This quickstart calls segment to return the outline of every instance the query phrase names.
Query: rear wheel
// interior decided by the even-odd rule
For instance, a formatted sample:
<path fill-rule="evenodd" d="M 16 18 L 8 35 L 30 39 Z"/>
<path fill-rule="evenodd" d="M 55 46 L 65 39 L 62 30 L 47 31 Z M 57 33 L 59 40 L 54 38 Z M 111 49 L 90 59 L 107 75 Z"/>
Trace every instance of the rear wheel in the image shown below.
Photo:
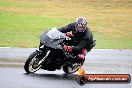
<path fill-rule="evenodd" d="M 63 66 L 63 70 L 66 74 L 70 74 L 74 73 L 79 70 L 80 66 L 82 66 L 82 64 L 76 63 L 75 64 L 69 65 L 65 65 Z"/>
<path fill-rule="evenodd" d="M 39 56 L 40 54 L 40 52 L 36 51 L 34 52 L 30 55 L 25 63 L 24 68 L 27 73 L 33 73 L 40 69 L 42 66 L 41 64 L 38 64 L 41 59 Z"/>

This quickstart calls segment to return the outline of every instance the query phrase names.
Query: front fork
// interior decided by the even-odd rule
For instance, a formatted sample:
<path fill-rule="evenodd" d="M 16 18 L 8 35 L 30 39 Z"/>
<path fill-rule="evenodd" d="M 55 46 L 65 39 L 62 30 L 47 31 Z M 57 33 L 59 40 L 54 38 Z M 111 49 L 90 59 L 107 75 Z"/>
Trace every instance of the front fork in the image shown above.
<path fill-rule="evenodd" d="M 45 56 L 44 55 L 44 59 L 43 57 L 39 62 L 38 65 L 40 65 L 44 62 L 45 58 L 47 58 L 51 51 L 49 50 L 48 50 Z"/>

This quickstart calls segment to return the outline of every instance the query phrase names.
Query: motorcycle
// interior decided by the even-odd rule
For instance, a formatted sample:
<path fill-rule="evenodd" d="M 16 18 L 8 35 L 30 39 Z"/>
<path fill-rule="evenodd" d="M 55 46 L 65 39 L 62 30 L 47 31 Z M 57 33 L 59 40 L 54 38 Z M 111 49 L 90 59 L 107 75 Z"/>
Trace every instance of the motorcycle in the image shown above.
<path fill-rule="evenodd" d="M 27 59 L 25 63 L 24 68 L 27 73 L 33 73 L 39 70 L 40 69 L 42 69 L 50 71 L 54 71 L 58 69 L 59 71 L 62 67 L 65 73 L 70 74 L 75 73 L 79 68 L 79 67 L 83 65 L 83 61 L 82 63 L 79 63 L 74 60 L 76 57 L 76 56 L 65 51 L 63 47 L 65 39 L 66 40 L 70 40 L 71 38 L 67 36 L 66 35 L 66 34 L 59 31 L 55 28 L 53 28 L 48 31 L 42 34 L 40 38 L 40 44 L 39 49 L 35 50 Z M 67 61 L 67 58 L 71 58 L 73 59 L 68 59 Z"/>

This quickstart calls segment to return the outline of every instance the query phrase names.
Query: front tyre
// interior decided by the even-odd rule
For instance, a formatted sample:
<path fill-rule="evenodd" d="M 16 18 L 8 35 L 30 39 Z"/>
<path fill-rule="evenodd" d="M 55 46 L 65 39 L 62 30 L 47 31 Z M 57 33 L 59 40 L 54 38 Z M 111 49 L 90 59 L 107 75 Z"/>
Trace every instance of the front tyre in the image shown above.
<path fill-rule="evenodd" d="M 41 58 L 37 58 L 40 54 L 40 52 L 38 51 L 34 51 L 28 58 L 26 62 L 25 63 L 24 68 L 27 73 L 33 73 L 40 69 L 40 68 L 43 66 L 38 64 L 40 59 Z"/>

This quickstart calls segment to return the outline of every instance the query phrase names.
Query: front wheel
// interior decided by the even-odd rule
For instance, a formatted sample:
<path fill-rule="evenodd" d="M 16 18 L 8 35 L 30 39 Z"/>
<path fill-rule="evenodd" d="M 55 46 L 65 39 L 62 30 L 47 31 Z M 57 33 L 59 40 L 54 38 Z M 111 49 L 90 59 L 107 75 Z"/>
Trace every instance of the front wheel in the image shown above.
<path fill-rule="evenodd" d="M 40 54 L 40 52 L 38 51 L 33 52 L 31 55 L 30 55 L 25 63 L 24 68 L 27 73 L 33 73 L 40 69 L 42 66 L 43 65 L 38 64 L 40 60 L 41 60 L 39 56 Z M 39 58 L 38 59 L 38 57 L 39 57 Z"/>

